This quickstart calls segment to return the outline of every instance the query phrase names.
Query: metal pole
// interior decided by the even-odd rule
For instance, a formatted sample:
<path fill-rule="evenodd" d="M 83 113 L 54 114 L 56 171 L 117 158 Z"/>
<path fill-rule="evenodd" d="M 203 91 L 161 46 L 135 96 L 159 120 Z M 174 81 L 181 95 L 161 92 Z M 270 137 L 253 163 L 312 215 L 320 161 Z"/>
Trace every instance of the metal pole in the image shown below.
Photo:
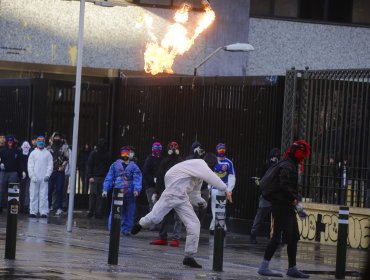
<path fill-rule="evenodd" d="M 73 130 L 72 153 L 72 159 L 70 187 L 69 200 L 68 216 L 67 227 L 67 232 L 72 232 L 74 202 L 74 200 L 76 185 L 76 167 L 78 144 L 79 115 L 80 107 L 81 85 L 82 59 L 83 52 L 83 38 L 84 22 L 84 18 L 85 0 L 81 0 L 80 3 L 79 29 L 78 38 L 77 64 L 76 71 L 75 99 L 74 105 L 74 117 Z"/>
<path fill-rule="evenodd" d="M 120 240 L 121 214 L 122 216 L 123 199 L 124 195 L 123 188 L 113 188 L 113 197 L 111 217 L 110 238 L 109 247 L 108 264 L 117 265 L 118 263 L 119 246 Z"/>
<path fill-rule="evenodd" d="M 13 260 L 15 259 L 16 249 L 17 223 L 19 208 L 19 183 L 9 183 L 8 192 L 8 204 L 7 221 L 6 234 L 5 255 L 5 259 L 9 259 Z"/>
<path fill-rule="evenodd" d="M 216 195 L 216 199 L 215 220 L 215 230 L 214 241 L 213 264 L 213 270 L 216 271 L 221 272 L 223 269 L 223 249 L 224 245 L 225 227 L 225 218 L 226 196 L 224 195 Z"/>
<path fill-rule="evenodd" d="M 345 206 L 340 206 L 339 210 L 338 229 L 337 250 L 336 261 L 336 265 L 335 278 L 338 279 L 345 279 L 346 263 L 347 240 L 348 234 L 348 225 L 349 211 L 349 207 Z"/>

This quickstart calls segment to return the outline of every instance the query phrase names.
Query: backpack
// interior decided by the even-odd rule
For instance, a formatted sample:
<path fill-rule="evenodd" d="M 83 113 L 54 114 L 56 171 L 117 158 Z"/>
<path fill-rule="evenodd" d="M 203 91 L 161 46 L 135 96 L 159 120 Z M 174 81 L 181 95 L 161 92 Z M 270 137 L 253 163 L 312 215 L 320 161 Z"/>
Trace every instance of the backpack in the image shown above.
<path fill-rule="evenodd" d="M 265 173 L 259 183 L 259 185 L 262 197 L 267 200 L 270 201 L 272 200 L 272 196 L 277 190 L 277 186 L 272 184 L 276 176 L 279 176 L 279 172 L 280 168 L 285 161 L 286 160 L 282 160 L 270 167 Z"/>

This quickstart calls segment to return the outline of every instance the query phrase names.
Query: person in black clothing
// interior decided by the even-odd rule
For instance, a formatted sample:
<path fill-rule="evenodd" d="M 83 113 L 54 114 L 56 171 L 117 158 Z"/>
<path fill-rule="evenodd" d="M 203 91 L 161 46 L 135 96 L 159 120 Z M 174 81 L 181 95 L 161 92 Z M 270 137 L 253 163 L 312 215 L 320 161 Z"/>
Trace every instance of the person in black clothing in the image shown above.
<path fill-rule="evenodd" d="M 201 143 L 197 141 L 194 141 L 191 146 L 189 156 L 186 157 L 186 160 L 195 159 L 203 159 L 206 153 Z M 210 196 L 210 192 L 208 188 L 208 184 L 204 180 L 201 187 L 201 196 L 207 203 L 208 204 Z M 198 217 L 202 225 L 202 221 L 206 213 L 207 212 L 203 209 L 199 209 L 199 207 L 194 206 L 194 210 Z"/>
<path fill-rule="evenodd" d="M 303 273 L 296 268 L 297 243 L 300 238 L 296 213 L 296 209 L 299 197 L 298 192 L 298 164 L 302 173 L 304 169 L 303 161 L 310 155 L 310 146 L 303 140 L 296 140 L 290 147 L 285 154 L 285 158 L 279 162 L 279 167 L 276 176 L 272 177 L 270 187 L 273 191 L 267 199 L 271 201 L 272 205 L 272 215 L 274 219 L 273 230 L 273 235 L 265 250 L 264 257 L 258 271 L 259 275 L 278 277 L 284 277 L 281 273 L 273 271 L 269 269 L 269 263 L 278 247 L 280 243 L 287 244 L 287 248 L 289 267 L 287 271 L 287 275 L 296 278 L 309 278 L 309 275 Z"/>
<path fill-rule="evenodd" d="M 102 198 L 103 183 L 106 175 L 109 169 L 111 161 L 110 155 L 106 148 L 105 140 L 103 138 L 99 138 L 97 145 L 97 148 L 91 152 L 88 158 L 87 163 L 87 176 L 89 184 L 90 189 L 89 200 L 89 211 L 87 217 L 90 218 L 95 214 L 95 218 L 102 218 L 102 207 L 103 203 Z"/>
<path fill-rule="evenodd" d="M 180 154 L 179 145 L 175 142 L 170 142 L 167 147 L 168 156 L 162 161 L 158 170 L 156 183 L 156 187 L 152 198 L 154 205 L 164 190 L 165 186 L 164 178 L 167 171 L 176 164 L 182 161 Z M 170 246 L 175 247 L 179 247 L 179 242 L 182 226 L 181 220 L 177 214 L 173 210 L 167 214 L 162 221 L 160 226 L 159 239 L 154 240 L 149 243 L 155 245 L 168 245 L 167 236 L 167 227 L 169 223 L 171 216 L 175 217 L 174 218 L 174 227 L 171 241 Z"/>
<path fill-rule="evenodd" d="M 6 136 L 6 145 L 0 151 L 0 169 L 2 173 L 0 184 L 0 213 L 2 213 L 2 206 L 7 194 L 8 183 L 17 183 L 19 178 L 25 178 L 26 174 L 24 170 L 22 170 L 21 165 L 21 151 L 15 147 L 15 138 L 11 135 Z"/>
<path fill-rule="evenodd" d="M 29 213 L 30 193 L 29 194 L 30 184 L 30 179 L 28 175 L 27 164 L 28 166 L 28 159 L 31 151 L 31 147 L 28 141 L 24 141 L 21 146 L 21 169 L 26 173 L 26 177 L 21 179 L 20 182 L 20 195 L 19 199 L 20 205 L 20 212 L 23 213 Z"/>
<path fill-rule="evenodd" d="M 152 145 L 152 152 L 145 160 L 143 168 L 143 187 L 146 193 L 147 198 L 149 207 L 149 211 L 151 211 L 153 207 L 152 197 L 155 191 L 156 177 L 158 170 L 163 159 L 162 156 L 162 145 L 158 142 L 154 142 Z"/>
<path fill-rule="evenodd" d="M 86 171 L 88 158 L 91 152 L 91 150 L 89 144 L 85 144 L 83 148 L 83 149 L 80 150 L 78 157 L 77 163 L 77 167 L 79 171 L 79 175 L 82 181 L 82 187 L 83 193 L 87 193 L 88 191 L 88 182 L 87 184 L 88 179 L 86 175 L 87 175 L 87 172 Z"/>
<path fill-rule="evenodd" d="M 271 211 L 271 203 L 265 199 L 264 199 L 261 194 L 259 198 L 259 203 L 256 215 L 254 219 L 253 224 L 251 231 L 250 238 L 250 242 L 253 244 L 257 244 L 256 236 L 264 221 L 266 217 Z M 261 179 L 267 170 L 273 165 L 279 161 L 280 157 L 280 149 L 276 148 L 273 148 L 270 152 L 264 164 L 259 173 L 259 175 L 256 180 L 256 184 L 259 185 L 259 179 Z"/>

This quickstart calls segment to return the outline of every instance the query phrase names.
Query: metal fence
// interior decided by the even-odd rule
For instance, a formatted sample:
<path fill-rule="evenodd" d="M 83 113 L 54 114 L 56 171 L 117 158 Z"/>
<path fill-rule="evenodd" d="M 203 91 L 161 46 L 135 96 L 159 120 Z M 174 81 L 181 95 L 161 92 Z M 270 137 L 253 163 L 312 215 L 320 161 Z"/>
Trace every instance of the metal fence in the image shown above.
<path fill-rule="evenodd" d="M 367 179 L 367 170 L 370 159 L 370 70 L 335 70 L 311 71 L 307 69 L 303 71 L 293 69 L 287 72 L 286 79 L 282 145 L 285 150 L 293 139 L 302 138 L 307 140 L 312 146 L 312 153 L 307 162 L 306 169 L 302 178 L 303 194 L 309 201 L 363 207 L 365 203 Z"/>
<path fill-rule="evenodd" d="M 258 200 L 258 190 L 253 181 L 249 178 L 256 175 L 256 169 L 262 165 L 271 148 L 280 146 L 284 77 L 246 77 L 228 78 L 224 77 L 200 78 L 195 79 L 195 87 L 192 89 L 192 77 L 145 77 L 141 78 L 130 78 L 122 80 L 122 91 L 118 94 L 115 103 L 114 148 L 117 152 L 120 145 L 134 145 L 141 164 L 150 152 L 152 142 L 158 140 L 165 145 L 172 140 L 179 143 L 182 156 L 186 157 L 190 152 L 191 143 L 195 140 L 200 141 L 205 147 L 207 151 L 215 152 L 216 143 L 225 142 L 227 149 L 227 155 L 234 163 L 237 178 L 234 193 L 234 203 L 230 205 L 229 214 L 235 218 L 252 219 L 257 208 Z"/>

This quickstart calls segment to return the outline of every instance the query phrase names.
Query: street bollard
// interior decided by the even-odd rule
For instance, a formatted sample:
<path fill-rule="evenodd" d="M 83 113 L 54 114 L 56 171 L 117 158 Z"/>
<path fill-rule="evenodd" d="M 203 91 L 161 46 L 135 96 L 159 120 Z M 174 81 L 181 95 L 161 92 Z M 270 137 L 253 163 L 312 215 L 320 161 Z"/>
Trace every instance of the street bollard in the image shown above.
<path fill-rule="evenodd" d="M 121 221 L 122 209 L 123 205 L 124 189 L 120 188 L 113 188 L 113 198 L 111 219 L 110 238 L 109 249 L 108 264 L 117 265 L 118 263 L 119 246 L 120 240 L 120 233 Z"/>
<path fill-rule="evenodd" d="M 335 278 L 338 279 L 343 279 L 345 278 L 346 266 L 346 257 L 347 245 L 348 229 L 349 207 L 345 206 L 340 206 L 339 210 L 338 227 L 337 251 L 336 260 L 336 265 Z"/>
<path fill-rule="evenodd" d="M 225 227 L 225 214 L 226 200 L 226 196 L 224 195 L 216 195 L 216 199 L 215 220 L 214 245 L 213 260 L 213 270 L 216 271 L 221 272 L 223 269 L 223 249 L 224 245 Z"/>
<path fill-rule="evenodd" d="M 17 225 L 18 214 L 19 210 L 19 183 L 9 183 L 8 188 L 8 201 L 7 206 L 8 204 L 7 221 L 6 234 L 5 255 L 5 259 L 9 259 L 13 260 L 15 259 L 16 247 Z"/>

